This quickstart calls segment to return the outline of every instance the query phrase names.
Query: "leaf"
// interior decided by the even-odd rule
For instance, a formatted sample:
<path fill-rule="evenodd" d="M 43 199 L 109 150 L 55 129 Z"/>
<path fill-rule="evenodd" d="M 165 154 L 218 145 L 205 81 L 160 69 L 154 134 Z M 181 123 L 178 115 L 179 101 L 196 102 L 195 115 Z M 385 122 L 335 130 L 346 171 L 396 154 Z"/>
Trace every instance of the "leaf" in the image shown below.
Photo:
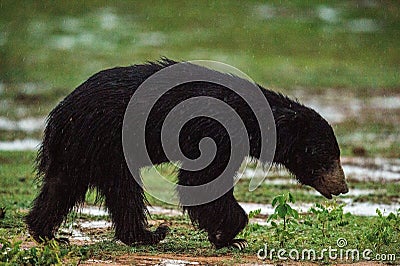
<path fill-rule="evenodd" d="M 391 212 L 387 217 L 387 220 L 396 220 L 396 216 Z"/>
<path fill-rule="evenodd" d="M 295 200 L 292 194 L 290 192 L 288 194 L 289 200 L 290 201 L 288 202 L 295 203 Z"/>
<path fill-rule="evenodd" d="M 276 203 L 277 203 L 278 199 L 279 196 L 276 196 L 272 201 L 272 207 L 275 207 Z"/>
<path fill-rule="evenodd" d="M 286 204 L 284 205 L 279 205 L 276 209 L 277 214 L 278 212 L 279 217 L 284 218 L 287 214 L 287 206 Z"/>
<path fill-rule="evenodd" d="M 277 214 L 275 213 L 273 214 L 272 214 L 268 217 L 267 222 L 268 222 L 273 219 L 276 219 L 277 218 Z"/>
<path fill-rule="evenodd" d="M 281 196 L 278 196 L 279 203 L 282 205 L 284 205 L 286 202 L 285 196 L 283 195 L 279 195 Z"/>
<path fill-rule="evenodd" d="M 294 209 L 289 206 L 290 210 L 290 215 L 296 219 L 298 219 L 299 215 L 298 211 Z"/>
<path fill-rule="evenodd" d="M 248 216 L 249 218 L 253 218 L 261 213 L 261 209 L 256 209 L 258 210 L 250 211 Z"/>

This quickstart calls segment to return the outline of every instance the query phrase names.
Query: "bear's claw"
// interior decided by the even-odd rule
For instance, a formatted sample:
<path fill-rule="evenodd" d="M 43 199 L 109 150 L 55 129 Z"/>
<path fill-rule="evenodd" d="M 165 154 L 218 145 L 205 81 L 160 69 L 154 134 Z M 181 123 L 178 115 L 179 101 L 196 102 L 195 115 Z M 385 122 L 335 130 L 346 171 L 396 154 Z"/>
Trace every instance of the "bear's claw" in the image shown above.
<path fill-rule="evenodd" d="M 242 250 L 246 248 L 247 246 L 248 248 L 248 242 L 244 239 L 234 239 L 233 241 L 232 239 L 231 246 L 240 250 Z"/>
<path fill-rule="evenodd" d="M 56 238 L 54 239 L 58 242 L 56 243 L 62 244 L 69 245 L 70 243 L 69 239 L 65 237 L 58 237 L 60 238 Z"/>

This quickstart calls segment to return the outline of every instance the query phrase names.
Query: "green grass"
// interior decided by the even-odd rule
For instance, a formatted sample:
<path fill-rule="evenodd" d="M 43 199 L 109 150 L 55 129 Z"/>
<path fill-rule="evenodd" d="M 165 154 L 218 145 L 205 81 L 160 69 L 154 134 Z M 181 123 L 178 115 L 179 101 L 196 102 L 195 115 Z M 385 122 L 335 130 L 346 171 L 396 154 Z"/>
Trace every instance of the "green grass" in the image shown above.
<path fill-rule="evenodd" d="M 397 33 L 400 22 L 398 15 L 400 8 L 398 3 L 378 3 L 372 7 L 361 7 L 355 2 L 343 1 L 304 2 L 272 1 L 268 2 L 254 1 L 224 1 L 196 2 L 176 1 L 165 3 L 132 1 L 121 1 L 114 3 L 99 1 L 84 3 L 77 2 L 25 1 L 17 5 L 12 1 L 2 1 L 0 12 L 0 25 L 2 40 L 0 71 L 0 79 L 8 85 L 29 82 L 37 83 L 41 88 L 59 88 L 67 92 L 87 78 L 91 74 L 107 67 L 137 63 L 158 58 L 163 55 L 178 59 L 200 59 L 221 60 L 243 70 L 255 79 L 266 86 L 291 89 L 299 86 L 307 88 L 330 87 L 345 87 L 351 89 L 399 88 L 400 37 Z M 348 29 L 351 22 L 363 18 L 376 21 L 378 29 L 373 32 L 354 32 Z M 321 6 L 335 8 L 338 13 L 338 21 L 330 23 L 321 19 L 318 15 Z M 269 19 L 263 19 L 262 14 L 265 7 L 273 9 L 273 16 Z M 103 25 L 105 20 L 113 21 L 111 26 Z"/>

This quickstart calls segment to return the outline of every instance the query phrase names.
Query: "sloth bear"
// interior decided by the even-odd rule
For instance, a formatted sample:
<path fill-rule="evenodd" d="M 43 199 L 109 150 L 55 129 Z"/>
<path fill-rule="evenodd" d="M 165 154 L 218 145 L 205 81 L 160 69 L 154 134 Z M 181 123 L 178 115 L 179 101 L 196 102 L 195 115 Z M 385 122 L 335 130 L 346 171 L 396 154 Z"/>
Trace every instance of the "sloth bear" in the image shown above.
<path fill-rule="evenodd" d="M 39 242 L 54 238 L 55 233 L 69 212 L 77 205 L 83 203 L 88 189 L 96 189 L 103 199 L 111 217 L 115 230 L 115 237 L 126 244 L 156 244 L 165 238 L 169 230 L 168 225 L 162 224 L 154 231 L 148 230 L 146 200 L 143 189 L 128 167 L 122 145 L 122 131 L 124 115 L 131 97 L 143 82 L 158 71 L 178 63 L 165 58 L 160 61 L 126 67 L 118 67 L 102 71 L 94 75 L 78 87 L 55 107 L 48 116 L 42 143 L 37 156 L 37 176 L 42 182 L 41 189 L 25 219 L 30 233 L 35 240 Z M 288 169 L 300 183 L 313 187 L 327 198 L 348 192 L 343 171 L 340 163 L 340 151 L 332 128 L 317 112 L 280 94 L 256 85 L 270 105 L 276 129 L 276 148 L 272 163 L 282 165 Z M 149 118 L 150 126 L 146 128 L 146 140 L 149 144 L 151 161 L 155 164 L 169 162 L 160 141 L 160 130 L 162 122 L 177 103 L 190 97 L 209 96 L 226 102 L 240 113 L 249 134 L 250 148 L 249 156 L 259 159 L 261 136 L 252 116 L 245 105 L 233 91 L 214 83 L 201 81 L 181 84 L 165 94 Z M 234 197 L 232 188 L 222 196 L 208 203 L 190 206 L 182 206 L 189 216 L 194 225 L 208 233 L 209 241 L 217 248 L 228 246 L 242 247 L 246 245 L 245 240 L 233 239 L 247 225 L 248 217 Z M 179 142 L 187 157 L 194 159 L 200 155 L 199 142 L 206 137 L 213 139 L 217 147 L 217 153 L 213 161 L 204 169 L 197 171 L 179 170 L 177 184 L 191 186 L 205 183 L 216 178 L 226 167 L 229 156 L 231 143 L 225 129 L 216 120 L 200 117 L 187 122 L 180 133 Z M 232 79 L 243 80 L 236 76 L 226 74 Z M 191 196 L 181 194 L 177 193 L 181 198 Z M 189 139 L 191 143 L 183 143 Z"/>

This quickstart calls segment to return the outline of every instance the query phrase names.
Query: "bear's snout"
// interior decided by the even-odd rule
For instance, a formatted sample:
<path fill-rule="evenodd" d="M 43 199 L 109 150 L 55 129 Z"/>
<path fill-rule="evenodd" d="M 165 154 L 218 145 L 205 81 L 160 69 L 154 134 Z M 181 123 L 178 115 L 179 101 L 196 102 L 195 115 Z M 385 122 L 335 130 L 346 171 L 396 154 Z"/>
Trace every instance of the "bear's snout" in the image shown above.
<path fill-rule="evenodd" d="M 346 182 L 344 173 L 339 161 L 336 161 L 330 171 L 321 175 L 312 185 L 312 186 L 324 196 L 329 199 L 331 199 L 333 195 L 338 196 L 336 195 L 344 194 L 348 193 L 349 190 Z"/>

